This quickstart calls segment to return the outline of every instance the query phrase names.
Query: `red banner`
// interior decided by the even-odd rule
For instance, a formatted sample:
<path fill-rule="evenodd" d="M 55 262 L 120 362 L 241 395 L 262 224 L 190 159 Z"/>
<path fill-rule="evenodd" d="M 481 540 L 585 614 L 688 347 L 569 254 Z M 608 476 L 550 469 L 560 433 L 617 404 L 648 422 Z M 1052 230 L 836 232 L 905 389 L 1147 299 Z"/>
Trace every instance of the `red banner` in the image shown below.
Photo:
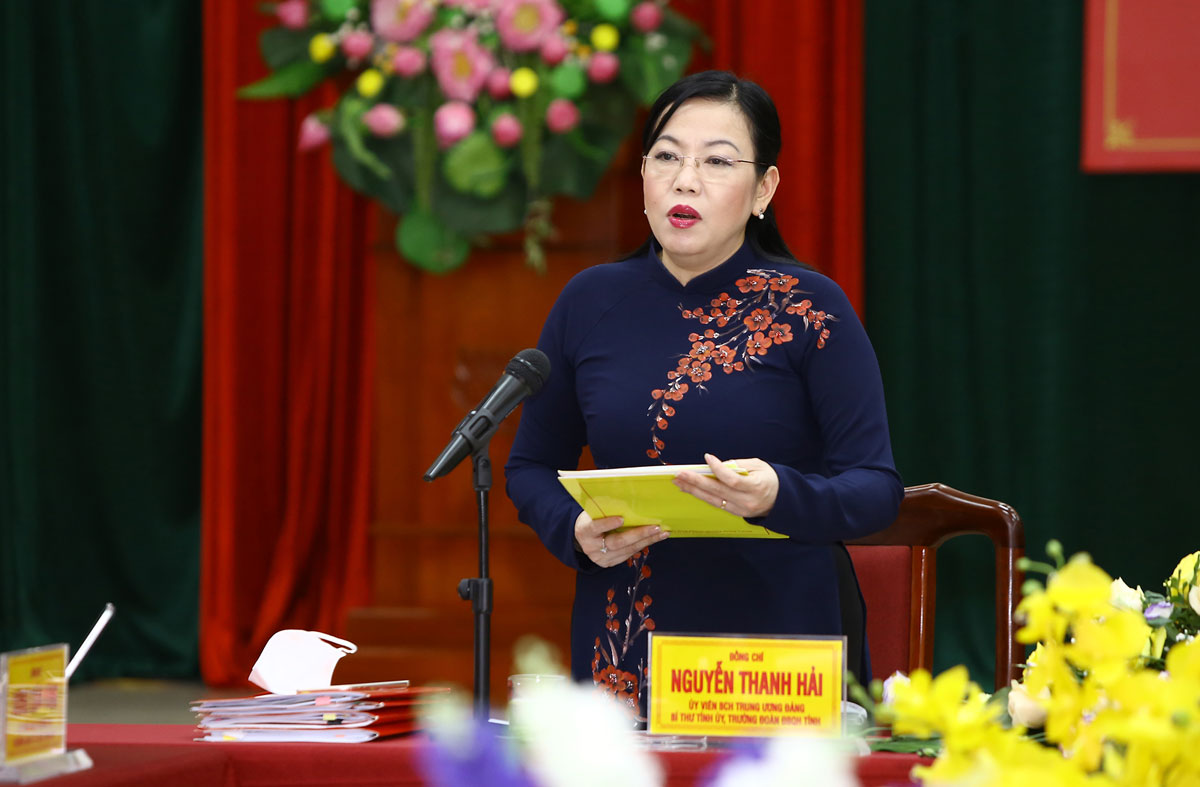
<path fill-rule="evenodd" d="M 1194 0 L 1087 0 L 1085 19 L 1085 43 L 1082 166 L 1088 172 L 1146 171 L 1200 171 L 1200 4 Z"/>

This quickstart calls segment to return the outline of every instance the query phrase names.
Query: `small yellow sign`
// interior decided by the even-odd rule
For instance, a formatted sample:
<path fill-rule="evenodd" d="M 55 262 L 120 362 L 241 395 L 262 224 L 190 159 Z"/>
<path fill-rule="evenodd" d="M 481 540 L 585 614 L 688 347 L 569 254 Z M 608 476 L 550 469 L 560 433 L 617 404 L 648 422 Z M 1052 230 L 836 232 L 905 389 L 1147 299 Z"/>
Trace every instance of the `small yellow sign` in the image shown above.
<path fill-rule="evenodd" d="M 66 686 L 67 645 L 60 644 L 0 654 L 0 681 L 3 685 L 2 700 L 3 763 L 18 763 L 64 752 L 66 747 Z"/>
<path fill-rule="evenodd" d="M 841 735 L 843 727 L 842 702 L 844 695 L 845 637 L 708 636 L 652 633 L 650 637 L 649 733 L 668 734 L 759 737 L 801 734 Z"/>

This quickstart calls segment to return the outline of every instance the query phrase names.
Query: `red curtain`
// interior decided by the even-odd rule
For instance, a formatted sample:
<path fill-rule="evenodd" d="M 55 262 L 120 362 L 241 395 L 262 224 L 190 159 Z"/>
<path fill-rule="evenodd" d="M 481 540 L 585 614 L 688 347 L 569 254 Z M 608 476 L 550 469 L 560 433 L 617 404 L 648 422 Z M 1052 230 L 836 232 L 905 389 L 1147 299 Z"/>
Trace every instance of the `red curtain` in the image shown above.
<path fill-rule="evenodd" d="M 236 89 L 266 75 L 257 47 L 257 34 L 272 21 L 249 3 L 208 0 L 204 3 L 205 221 L 204 392 L 200 653 L 203 678 L 212 685 L 244 681 L 266 638 L 281 628 L 312 628 L 338 634 L 347 608 L 368 602 L 367 532 L 370 513 L 370 450 L 373 353 L 373 269 L 367 255 L 369 205 L 339 184 L 326 154 L 294 153 L 298 121 L 309 111 L 332 102 L 332 94 L 310 96 L 296 102 L 244 102 L 235 98 Z"/>
<path fill-rule="evenodd" d="M 736 0 L 673 0 L 671 5 L 702 25 L 712 42 L 712 51 L 701 57 L 701 66 L 730 70 L 761 85 L 771 94 L 779 111 L 785 141 L 780 159 L 781 183 L 775 202 L 779 225 L 794 254 L 835 279 L 844 290 L 858 313 L 863 318 L 863 238 L 862 215 L 863 185 L 863 0 L 756 0 L 751 4 Z"/>

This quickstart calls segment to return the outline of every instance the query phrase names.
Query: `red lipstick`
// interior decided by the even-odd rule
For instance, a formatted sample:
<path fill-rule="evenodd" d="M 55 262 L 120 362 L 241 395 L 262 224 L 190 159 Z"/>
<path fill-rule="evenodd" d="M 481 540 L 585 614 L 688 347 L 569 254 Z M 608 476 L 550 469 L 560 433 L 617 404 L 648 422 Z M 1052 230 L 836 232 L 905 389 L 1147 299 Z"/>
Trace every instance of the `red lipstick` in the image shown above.
<path fill-rule="evenodd" d="M 668 214 L 668 220 L 671 225 L 677 228 L 687 228 L 693 225 L 701 219 L 699 212 L 690 206 L 683 204 L 679 204 L 672 207 Z"/>

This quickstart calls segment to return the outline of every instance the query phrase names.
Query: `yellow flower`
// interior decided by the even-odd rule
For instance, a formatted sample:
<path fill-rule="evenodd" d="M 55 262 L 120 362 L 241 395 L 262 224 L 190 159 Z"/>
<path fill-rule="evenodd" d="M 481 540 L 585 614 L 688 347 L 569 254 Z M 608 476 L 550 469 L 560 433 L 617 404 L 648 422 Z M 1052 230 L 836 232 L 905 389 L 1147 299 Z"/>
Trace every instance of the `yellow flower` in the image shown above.
<path fill-rule="evenodd" d="M 526 98 L 534 94 L 538 87 L 538 76 L 531 68 L 525 67 L 521 67 L 514 70 L 510 78 L 510 89 L 514 95 L 520 98 Z"/>
<path fill-rule="evenodd" d="M 1068 614 L 1084 614 L 1104 611 L 1109 605 L 1112 581 L 1110 576 L 1092 563 L 1090 557 L 1085 553 L 1079 553 L 1072 557 L 1064 567 L 1053 574 L 1049 580 L 1045 592 L 1057 608 Z"/>
<path fill-rule="evenodd" d="M 960 666 L 934 678 L 922 671 L 914 671 L 910 685 L 893 685 L 893 702 L 884 705 L 896 734 L 941 735 L 944 751 L 932 766 L 914 769 L 914 776 L 929 784 L 1008 785 L 1026 787 L 1032 784 L 1099 785 L 1200 785 L 1200 640 L 1175 641 L 1166 657 L 1166 671 L 1145 668 L 1146 662 L 1163 657 L 1168 629 L 1150 627 L 1143 616 L 1144 596 L 1120 580 L 1113 580 L 1081 553 L 1049 578 L 1046 588 L 1026 596 L 1019 609 L 1026 623 L 1019 634 L 1021 641 L 1039 643 L 1026 660 L 1023 683 L 1014 682 L 1008 696 L 1012 728 L 1005 730 L 995 721 L 995 703 L 989 705 Z M 1200 556 L 1200 552 L 1183 559 L 1167 585 L 1176 603 L 1194 594 L 1200 607 Z M 1032 726 L 1044 721 L 1046 748 L 1023 737 L 1023 725 Z"/>
<path fill-rule="evenodd" d="M 1161 659 L 1166 639 L 1167 632 L 1164 626 L 1153 629 L 1149 640 L 1143 654 L 1152 659 Z"/>
<path fill-rule="evenodd" d="M 1027 595 L 1018 606 L 1018 613 L 1026 623 L 1017 634 L 1017 640 L 1024 643 L 1061 641 L 1075 618 L 1081 616 L 1101 616 L 1113 609 L 1111 604 L 1112 580 L 1105 572 L 1094 565 L 1086 553 L 1079 553 L 1050 577 L 1045 590 Z"/>
<path fill-rule="evenodd" d="M 987 785 L 991 787 L 1027 787 L 1044 784 L 1065 785 L 1072 787 L 1096 787 L 1112 783 L 1105 779 L 1089 778 L 1056 749 L 1043 746 L 1010 730 L 997 728 L 979 748 L 969 753 L 958 752 L 945 754 L 930 766 L 919 766 L 913 770 L 913 777 L 928 785 Z"/>
<path fill-rule="evenodd" d="M 612 51 L 616 49 L 619 43 L 620 35 L 616 27 L 607 23 L 602 23 L 594 27 L 591 33 L 590 39 L 593 46 L 597 51 Z"/>
<path fill-rule="evenodd" d="M 359 76 L 356 82 L 356 87 L 359 93 L 363 96 L 369 98 L 373 97 L 379 93 L 383 86 L 384 82 L 384 78 L 378 70 L 372 68 L 364 70 Z"/>
<path fill-rule="evenodd" d="M 1045 730 L 1047 740 L 1064 745 L 1069 745 L 1079 733 L 1079 725 L 1082 715 L 1092 707 L 1095 691 L 1085 691 L 1084 687 L 1078 684 L 1072 675 L 1070 679 L 1056 681 L 1047 704 L 1047 714 Z"/>
<path fill-rule="evenodd" d="M 1043 690 L 1067 681 L 1075 681 L 1074 673 L 1066 661 L 1062 644 L 1055 640 L 1039 644 L 1033 655 L 1036 659 L 1031 658 L 1027 661 L 1028 665 L 1024 673 L 1024 683 L 1031 694 L 1040 694 Z"/>
<path fill-rule="evenodd" d="M 1109 607 L 1108 613 L 1101 617 L 1082 616 L 1072 623 L 1073 642 L 1064 647 L 1065 656 L 1075 667 L 1086 670 L 1101 684 L 1106 684 L 1129 669 L 1134 659 L 1139 657 L 1152 631 L 1139 613 Z"/>
<path fill-rule="evenodd" d="M 1166 662 L 1167 671 L 1172 679 L 1187 680 L 1200 682 L 1200 639 L 1194 639 L 1190 641 L 1176 644 L 1169 651 Z M 1200 692 L 1195 696 L 1200 697 Z"/>
<path fill-rule="evenodd" d="M 981 693 L 977 685 L 969 681 L 966 668 L 960 665 L 943 672 L 935 680 L 924 670 L 915 670 L 907 684 L 896 684 L 893 688 L 894 697 L 891 709 L 895 716 L 893 727 L 895 733 L 926 737 L 941 734 L 948 744 L 953 740 L 968 747 L 978 743 L 989 724 L 993 725 L 1001 709 L 997 705 L 988 705 L 988 695 Z"/>
<path fill-rule="evenodd" d="M 1182 558 L 1166 583 L 1170 594 L 1170 600 L 1177 604 L 1187 604 L 1189 591 L 1198 583 L 1197 571 L 1200 560 L 1200 550 Z"/>
<path fill-rule="evenodd" d="M 1123 784 L 1166 784 L 1165 774 L 1173 770 L 1183 753 L 1180 730 L 1170 719 L 1139 710 L 1131 713 L 1105 713 L 1094 720 L 1095 736 L 1104 738 L 1103 751 L 1100 757 L 1080 763 L 1099 768 Z"/>
<path fill-rule="evenodd" d="M 311 58 L 314 62 L 321 63 L 328 61 L 336 52 L 336 47 L 330 35 L 321 33 L 314 36 L 309 43 L 309 53 Z"/>
<path fill-rule="evenodd" d="M 1069 618 L 1058 610 L 1050 596 L 1044 590 L 1025 596 L 1017 607 L 1016 614 L 1025 623 L 1015 636 L 1019 642 L 1029 644 L 1036 642 L 1057 642 L 1063 639 L 1069 624 Z"/>
<path fill-rule="evenodd" d="M 1189 707 L 1196 708 L 1200 694 L 1187 692 L 1187 679 L 1179 680 L 1172 677 L 1164 679 L 1157 672 L 1149 670 L 1138 670 L 1129 674 L 1106 689 L 1107 706 L 1111 711 L 1126 715 L 1138 713 L 1149 714 L 1169 720 L 1178 712 L 1187 712 Z"/>

